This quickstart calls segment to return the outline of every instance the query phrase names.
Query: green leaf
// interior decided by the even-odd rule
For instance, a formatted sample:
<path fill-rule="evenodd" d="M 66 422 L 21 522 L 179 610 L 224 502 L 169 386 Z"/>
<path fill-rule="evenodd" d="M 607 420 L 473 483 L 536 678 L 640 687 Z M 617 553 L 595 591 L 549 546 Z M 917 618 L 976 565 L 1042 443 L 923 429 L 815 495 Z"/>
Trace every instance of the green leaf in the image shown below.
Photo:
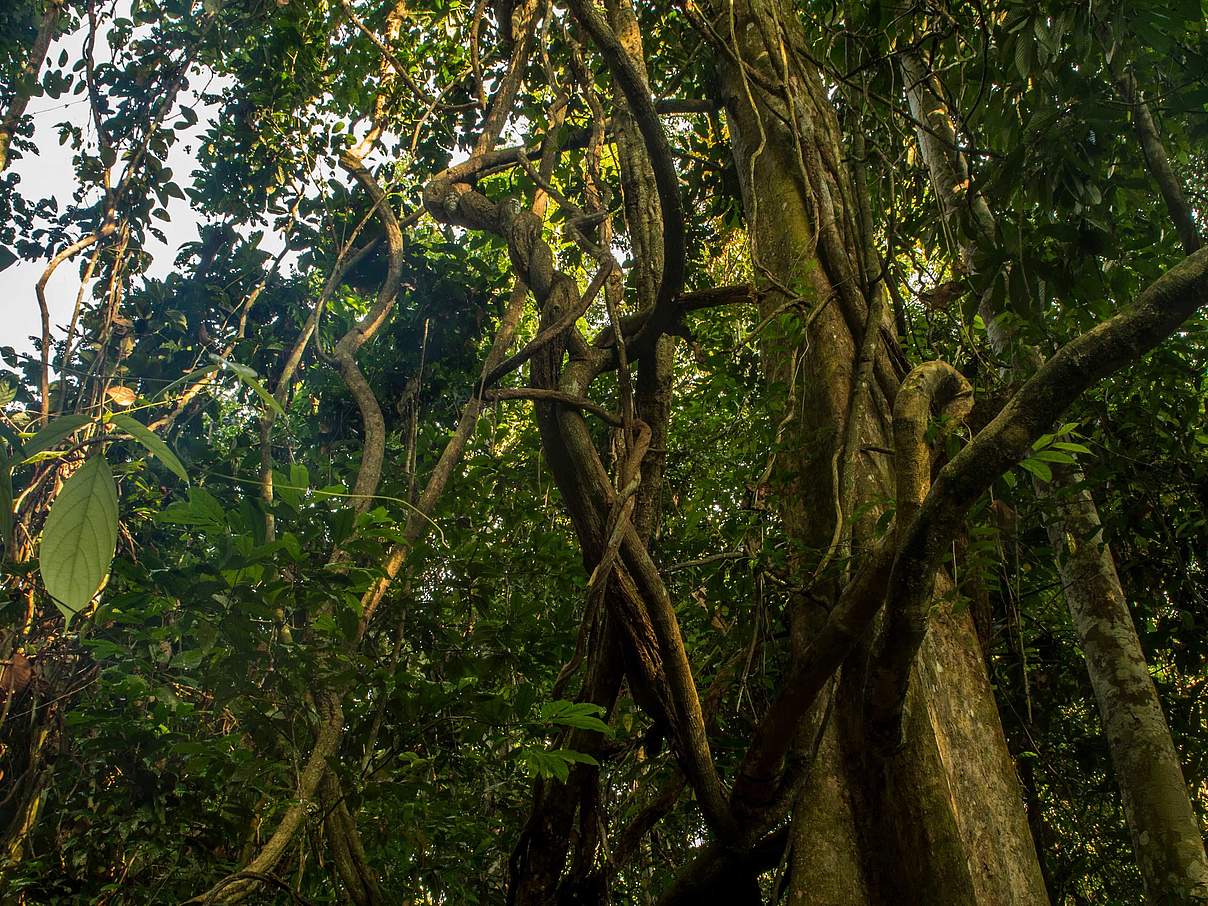
<path fill-rule="evenodd" d="M 211 358 L 235 374 L 240 381 L 250 388 L 260 397 L 266 408 L 275 411 L 278 415 L 285 416 L 285 412 L 280 403 L 267 390 L 259 380 L 257 373 L 254 369 L 212 354 Z"/>
<path fill-rule="evenodd" d="M 1035 476 L 1046 482 L 1051 481 L 1052 477 L 1052 472 L 1049 466 L 1045 463 L 1035 458 L 1029 458 L 1020 462 L 1021 467 Z"/>
<path fill-rule="evenodd" d="M 271 409 L 281 416 L 285 416 L 285 411 L 281 405 L 256 378 L 245 376 L 240 379 L 250 387 L 261 399 L 267 409 Z"/>
<path fill-rule="evenodd" d="M 163 440 L 146 426 L 128 414 L 120 413 L 112 416 L 110 421 L 132 437 L 163 462 L 165 466 L 188 485 L 189 481 L 187 472 L 177 456 Z"/>
<path fill-rule="evenodd" d="M 555 778 L 561 782 L 565 782 L 569 776 L 569 761 L 552 752 L 548 752 L 538 749 L 525 747 L 521 749 L 519 754 L 522 761 L 532 775 L 545 778 Z"/>
<path fill-rule="evenodd" d="M 11 450 L 10 457 L 18 462 L 22 461 L 25 456 L 19 433 L 11 428 L 7 425 L 0 423 L 0 438 L 7 442 Z"/>
<path fill-rule="evenodd" d="M 39 554 L 39 567 L 46 589 L 68 623 L 87 606 L 99 589 L 109 570 L 116 548 L 118 521 L 117 493 L 110 467 L 102 455 L 92 457 L 64 484 L 52 506 L 44 528 Z"/>
<path fill-rule="evenodd" d="M 1093 451 L 1081 444 L 1069 441 L 1058 441 L 1052 445 L 1061 450 L 1084 455 L 1093 455 Z"/>
<path fill-rule="evenodd" d="M 211 365 L 193 371 L 186 374 L 164 387 L 155 398 L 158 401 L 164 401 L 170 393 L 178 387 L 197 380 L 218 370 L 219 365 Z"/>
<path fill-rule="evenodd" d="M 1022 32 L 1016 39 L 1014 58 L 1016 68 L 1025 81 L 1029 77 L 1032 66 L 1032 61 L 1034 57 L 1032 40 L 1030 32 Z"/>
<path fill-rule="evenodd" d="M 539 710 L 541 718 L 553 724 L 608 734 L 609 730 L 608 725 L 597 716 L 603 713 L 603 708 L 590 702 L 577 703 L 561 700 L 543 704 Z"/>
<path fill-rule="evenodd" d="M 82 414 L 72 414 L 63 416 L 52 420 L 24 445 L 25 458 L 27 461 L 38 453 L 49 449 L 55 446 L 91 421 L 90 417 Z"/>
<path fill-rule="evenodd" d="M 1036 451 L 1030 459 L 1067 465 L 1076 463 L 1076 460 L 1071 454 L 1052 449 Z"/>
<path fill-rule="evenodd" d="M 211 494 L 202 488 L 194 487 L 189 490 L 189 500 L 185 502 L 178 502 L 165 507 L 156 517 L 157 522 L 169 524 L 220 527 L 226 525 L 226 515 L 220 502 Z"/>
<path fill-rule="evenodd" d="M 568 762 L 588 764 L 594 766 L 599 766 L 599 762 L 589 754 L 567 749 L 559 749 L 551 752 L 550 754 L 561 758 Z"/>
<path fill-rule="evenodd" d="M 305 465 L 298 463 L 291 463 L 289 477 L 290 483 L 293 487 L 304 490 L 309 489 L 310 485 L 310 479 L 309 472 Z"/>

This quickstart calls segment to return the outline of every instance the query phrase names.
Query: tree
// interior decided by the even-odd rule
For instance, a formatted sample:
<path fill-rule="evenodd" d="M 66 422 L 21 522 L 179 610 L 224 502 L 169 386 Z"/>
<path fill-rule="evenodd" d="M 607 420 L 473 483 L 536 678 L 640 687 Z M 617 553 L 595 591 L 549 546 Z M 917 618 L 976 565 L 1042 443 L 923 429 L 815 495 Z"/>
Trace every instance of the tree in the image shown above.
<path fill-rule="evenodd" d="M 8 347 L 0 491 L 5 552 L 0 794 L 8 895 L 25 902 L 504 902 L 954 903 L 1208 902 L 1204 842 L 1204 474 L 1206 252 L 1200 245 L 1208 105 L 1197 86 L 1207 40 L 1198 6 L 1135 8 L 1123 14 L 1021 4 L 874 7 L 740 0 L 665 8 L 626 0 L 410 5 L 402 2 L 151 2 L 109 9 L 71 1 L 26 5 L 3 20 L 2 65 L 14 76 L 0 133 L 9 256 L 43 268 L 35 290 L 43 325 L 31 356 Z M 87 105 L 86 127 L 65 121 L 77 187 L 70 207 L 22 195 L 18 176 L 46 136 L 29 122 L 29 99 L 71 90 Z M 160 222 L 184 217 L 187 202 L 200 230 L 162 273 Z M 63 264 L 79 270 L 74 312 L 59 315 L 46 288 Z M 167 160 L 187 144 L 195 172 L 179 181 Z M 1148 456 L 1171 464 L 1160 485 L 1135 467 Z M 79 55 L 55 52 L 58 33 L 78 36 Z M 1155 504 L 1176 514 L 1155 531 Z"/>

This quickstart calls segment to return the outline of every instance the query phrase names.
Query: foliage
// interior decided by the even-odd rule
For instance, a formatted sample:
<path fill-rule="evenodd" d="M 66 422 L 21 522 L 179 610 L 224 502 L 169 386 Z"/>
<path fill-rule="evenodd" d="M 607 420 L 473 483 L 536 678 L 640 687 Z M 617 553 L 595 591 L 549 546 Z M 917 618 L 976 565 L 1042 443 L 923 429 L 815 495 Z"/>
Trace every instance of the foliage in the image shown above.
<path fill-rule="evenodd" d="M 0 264 L 46 262 L 79 238 L 96 238 L 63 265 L 81 285 L 81 312 L 31 353 L 0 346 L 0 535 L 4 541 L 2 776 L 0 891 L 25 903 L 183 902 L 249 861 L 290 807 L 321 722 L 320 693 L 341 692 L 343 739 L 330 767 L 384 890 L 432 903 L 500 902 L 534 789 L 599 766 L 611 829 L 624 828 L 680 770 L 658 723 L 630 687 L 613 708 L 582 701 L 556 678 L 581 646 L 593 562 L 586 565 L 527 401 L 484 402 L 444 495 L 426 512 L 420 497 L 481 378 L 513 284 L 508 247 L 497 238 L 417 216 L 407 223 L 394 308 L 355 358 L 382 411 L 385 473 L 364 506 L 354 492 L 371 434 L 336 349 L 373 309 L 392 263 L 380 210 L 337 160 L 377 124 L 384 132 L 366 165 L 398 219 L 421 210 L 427 180 L 469 154 L 512 57 L 512 3 L 348 4 L 408 72 L 408 86 L 337 2 L 140 0 L 106 6 L 67 0 L 61 31 L 86 49 L 52 54 L 28 90 L 15 81 L 43 4 L 27 2 L 0 9 L 0 103 L 15 92 L 88 104 L 89 116 L 56 127 L 74 157 L 75 185 L 51 199 L 25 195 L 17 172 L 0 173 Z M 1001 398 L 1012 378 L 990 354 L 977 302 L 987 294 L 1045 355 L 1117 311 L 1182 255 L 1109 70 L 1120 59 L 1154 103 L 1176 172 L 1205 223 L 1208 43 L 1201 4 L 1142 2 L 1121 9 L 1001 0 L 941 9 L 797 3 L 848 141 L 860 129 L 885 278 L 900 295 L 901 346 L 912 364 L 942 357 L 972 380 L 979 400 Z M 1142 362 L 1093 388 L 973 510 L 956 566 L 961 604 L 989 601 L 986 656 L 1055 903 L 1138 903 L 1141 884 L 1043 516 L 1054 503 L 1035 489 L 1076 458 L 1099 508 L 1201 819 L 1208 808 L 1208 576 L 1208 325 L 1202 312 Z M 674 399 L 652 549 L 669 589 L 702 696 L 716 687 L 710 739 L 723 774 L 730 777 L 792 654 L 787 613 L 822 554 L 793 546 L 779 512 L 783 412 L 796 390 L 765 379 L 760 348 L 806 336 L 801 316 L 742 305 L 696 311 L 675 326 Z M 561 269 L 586 287 L 598 263 L 575 237 L 591 194 L 590 101 L 613 98 L 607 69 L 565 9 L 550 3 L 501 145 L 534 148 L 551 128 L 565 145 L 550 173 L 546 234 Z M 745 251 L 743 179 L 730 157 L 727 119 L 711 107 L 665 120 L 688 213 L 688 290 L 762 280 Z M 967 275 L 912 138 L 894 54 L 912 42 L 941 70 L 970 149 L 971 184 L 1000 214 L 1003 243 L 980 247 Z M 705 41 L 679 5 L 636 3 L 654 96 L 720 101 Z M 615 879 L 612 902 L 637 903 L 668 885 L 704 827 L 690 796 L 682 796 Z M 346 902 L 326 848 L 325 804 L 311 803 L 303 832 L 278 871 L 310 903 Z M 600 162 L 633 304 L 636 242 L 625 228 L 616 147 L 606 143 Z M 475 187 L 524 208 L 539 194 L 530 167 L 481 173 Z M 200 232 L 167 263 L 160 223 L 192 217 Z M 591 437 L 620 475 L 626 440 L 597 420 Z M 13 156 L 28 165 L 49 133 L 23 118 Z M 610 412 L 622 412 L 626 389 L 610 375 L 592 392 Z M 610 322 L 600 300 L 578 322 L 588 336 Z M 531 304 L 520 319 L 521 345 L 542 328 Z M 370 620 L 367 597 L 386 576 L 394 580 Z M 298 371 L 283 383 L 283 367 L 301 336 Z M 597 731 L 604 740 L 593 754 L 571 744 Z M 519 392 L 528 375 L 514 371 L 500 385 Z M 168 164 L 186 145 L 191 173 Z"/>

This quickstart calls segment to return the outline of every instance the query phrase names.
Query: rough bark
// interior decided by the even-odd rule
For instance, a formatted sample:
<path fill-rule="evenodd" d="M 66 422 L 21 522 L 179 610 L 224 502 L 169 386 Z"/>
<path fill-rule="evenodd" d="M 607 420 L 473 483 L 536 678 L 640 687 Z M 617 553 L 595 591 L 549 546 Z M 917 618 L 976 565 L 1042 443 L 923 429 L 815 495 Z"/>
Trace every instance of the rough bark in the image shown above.
<path fill-rule="evenodd" d="M 787 4 L 739 2 L 718 9 L 711 24 L 751 237 L 756 278 L 765 312 L 804 310 L 804 344 L 773 338 L 764 346 L 770 380 L 800 419 L 787 418 L 781 441 L 783 516 L 792 538 L 818 562 L 833 536 L 839 494 L 835 463 L 868 310 L 859 279 L 864 247 L 831 102 L 804 53 L 804 34 Z M 801 902 L 879 902 L 998 903 L 1044 903 L 1045 895 L 1012 768 L 967 613 L 955 614 L 927 636 L 926 664 L 916 669 L 906 747 L 871 778 L 855 758 L 841 758 L 842 746 L 824 745 L 798 802 L 797 819 L 807 813 L 799 803 L 809 801 L 810 820 L 796 822 L 790 895 Z M 876 357 L 871 404 L 857 432 L 860 448 L 887 447 L 889 404 L 897 387 L 892 358 L 885 347 Z M 856 463 L 859 504 L 892 496 L 892 479 L 874 453 L 862 453 Z M 798 621 L 807 638 L 783 693 L 799 694 L 812 682 L 820 689 L 831 672 L 811 662 L 828 646 L 809 644 L 806 618 Z M 855 609 L 871 619 L 884 595 L 882 565 L 880 593 L 850 596 L 831 617 Z M 850 652 L 869 623 L 825 622 Z M 843 714 L 859 696 L 838 695 L 835 719 L 844 727 L 859 725 L 858 715 Z M 1000 858 L 985 859 L 972 841 L 1009 837 Z M 737 784 L 775 782 L 766 775 L 770 759 L 754 777 L 744 771 Z M 930 844 L 918 850 L 910 833 L 923 822 Z M 823 576 L 813 589 L 817 598 L 835 600 Z M 855 538 L 853 548 L 869 559 L 869 539 Z M 763 719 L 760 731 L 771 734 L 776 719 Z M 918 682 L 929 670 L 944 683 Z M 802 718 L 793 707 L 784 707 L 786 719 Z M 893 883 L 894 874 L 910 876 L 909 885 Z M 874 814 L 865 806 L 876 801 L 886 809 Z M 807 858 L 814 852 L 827 852 L 826 861 Z"/>
<path fill-rule="evenodd" d="M 1049 521 L 1048 532 L 1053 547 L 1059 551 L 1059 566 L 1065 597 L 1079 637 L 1106 734 L 1138 862 L 1150 900 L 1155 903 L 1208 903 L 1208 864 L 1198 822 L 1189 798 L 1181 766 L 1124 596 L 1110 548 L 1104 541 L 1095 504 L 1075 469 L 1060 468 L 1055 471 L 1051 499 L 1058 508 L 1059 518 Z"/>
<path fill-rule="evenodd" d="M 1052 482 L 1037 484 L 1037 490 L 1054 508 L 1045 525 L 1058 557 L 1063 592 L 1077 632 L 1103 722 L 1138 861 L 1149 895 L 1156 902 L 1203 902 L 1208 896 L 1208 860 L 1179 762 L 1116 571 L 1111 550 L 1101 536 L 1098 510 L 1078 468 L 1055 468 Z M 997 222 L 983 196 L 958 197 L 958 185 L 968 185 L 969 168 L 958 147 L 951 117 L 931 77 L 916 57 L 907 53 L 901 58 L 912 115 L 931 128 L 915 131 L 943 215 L 962 236 L 962 259 L 973 260 L 973 236 L 992 242 L 997 234 Z M 1118 87 L 1133 107 L 1138 135 L 1189 254 L 1200 243 L 1152 120 L 1129 75 L 1116 72 Z M 986 293 L 981 307 L 995 353 L 1007 360 L 1015 338 L 1003 329 Z M 1025 347 L 1017 362 L 1035 362 L 1038 353 Z"/>

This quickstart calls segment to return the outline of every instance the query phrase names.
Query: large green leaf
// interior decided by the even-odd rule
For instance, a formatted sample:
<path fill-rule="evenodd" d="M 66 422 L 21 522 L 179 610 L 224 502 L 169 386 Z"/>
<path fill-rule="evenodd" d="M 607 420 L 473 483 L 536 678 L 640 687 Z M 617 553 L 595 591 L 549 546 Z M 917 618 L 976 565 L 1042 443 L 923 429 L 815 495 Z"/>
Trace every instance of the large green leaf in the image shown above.
<path fill-rule="evenodd" d="M 189 480 L 187 472 L 178 458 L 168 445 L 156 434 L 136 419 L 127 414 L 122 413 L 113 415 L 110 420 L 115 425 L 130 435 L 164 463 L 167 467 L 187 484 Z"/>
<path fill-rule="evenodd" d="M 68 623 L 87 607 L 108 573 L 115 552 L 118 524 L 118 512 L 116 488 L 109 465 L 100 454 L 89 459 L 63 486 L 53 504 L 44 528 L 39 554 L 39 568 L 46 588 Z"/>
<path fill-rule="evenodd" d="M 577 703 L 563 700 L 544 703 L 539 710 L 539 716 L 544 720 L 554 724 L 606 734 L 609 734 L 609 726 L 598 716 L 604 713 L 604 709 L 598 705 L 588 702 Z"/>
<path fill-rule="evenodd" d="M 38 453 L 53 447 L 91 421 L 88 415 L 77 414 L 63 416 L 52 420 L 24 445 L 24 452 L 27 459 L 32 457 Z"/>

